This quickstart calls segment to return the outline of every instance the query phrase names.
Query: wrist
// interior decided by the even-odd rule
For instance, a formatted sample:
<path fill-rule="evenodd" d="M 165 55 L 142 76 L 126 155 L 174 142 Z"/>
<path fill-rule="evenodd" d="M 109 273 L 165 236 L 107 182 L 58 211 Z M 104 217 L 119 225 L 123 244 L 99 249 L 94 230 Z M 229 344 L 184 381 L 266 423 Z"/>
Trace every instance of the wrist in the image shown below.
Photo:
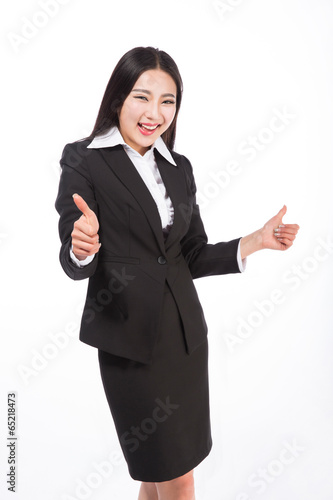
<path fill-rule="evenodd" d="M 262 229 L 260 229 L 256 231 L 242 238 L 241 237 L 240 246 L 241 255 L 242 259 L 243 259 L 255 252 L 260 250 L 263 249 Z"/>

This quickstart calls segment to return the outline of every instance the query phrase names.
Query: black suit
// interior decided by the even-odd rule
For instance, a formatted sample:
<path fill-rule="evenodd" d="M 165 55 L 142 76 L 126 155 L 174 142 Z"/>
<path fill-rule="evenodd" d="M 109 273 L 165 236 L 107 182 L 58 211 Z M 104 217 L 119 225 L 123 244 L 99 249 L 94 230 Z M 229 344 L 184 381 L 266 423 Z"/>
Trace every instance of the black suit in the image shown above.
<path fill-rule="evenodd" d="M 174 152 L 172 154 L 177 166 L 171 164 L 155 149 L 155 156 L 160 173 L 174 207 L 174 223 L 168 236 L 165 240 L 157 207 L 149 191 L 122 146 L 87 150 L 88 140 L 65 145 L 61 161 L 62 171 L 56 203 L 56 208 L 60 215 L 59 230 L 61 241 L 60 260 L 65 273 L 74 280 L 89 278 L 87 294 L 80 330 L 80 340 L 112 354 L 147 364 L 151 363 L 162 306 L 164 289 L 167 281 L 177 305 L 183 326 L 188 354 L 192 352 L 207 338 L 207 326 L 192 278 L 239 272 L 237 257 L 238 238 L 229 242 L 209 244 L 195 199 L 195 183 L 190 162 L 185 157 Z M 100 223 L 99 235 L 102 246 L 91 263 L 81 269 L 71 261 L 69 253 L 73 224 L 81 215 L 72 198 L 73 193 L 80 194 L 96 214 Z"/>

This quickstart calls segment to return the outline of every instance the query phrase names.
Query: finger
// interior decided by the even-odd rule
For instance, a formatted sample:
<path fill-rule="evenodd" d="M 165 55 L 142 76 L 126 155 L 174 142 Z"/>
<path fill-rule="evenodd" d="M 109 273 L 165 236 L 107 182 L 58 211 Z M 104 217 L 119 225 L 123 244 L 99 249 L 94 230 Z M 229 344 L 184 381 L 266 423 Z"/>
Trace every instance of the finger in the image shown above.
<path fill-rule="evenodd" d="M 84 225 L 83 230 L 77 225 L 74 224 L 74 228 L 71 234 L 71 237 L 78 241 L 84 241 L 91 244 L 94 244 L 99 242 L 99 235 L 97 234 L 90 235 L 87 231 L 91 230 L 91 226 L 90 226 L 86 224 Z"/>
<path fill-rule="evenodd" d="M 279 225 L 277 229 L 288 229 L 297 230 L 297 232 L 300 228 L 301 227 L 297 224 L 283 224 Z"/>
<path fill-rule="evenodd" d="M 92 244 L 78 240 L 78 242 L 74 239 L 72 240 L 73 250 L 74 254 L 79 255 L 83 255 L 87 256 L 89 255 L 93 255 L 98 252 L 101 246 L 101 244 L 100 243 Z"/>
<path fill-rule="evenodd" d="M 280 243 L 283 244 L 285 249 L 291 247 L 293 243 L 293 240 L 292 240 L 288 238 L 278 237 L 280 238 L 277 238 Z"/>
<path fill-rule="evenodd" d="M 91 256 L 96 254 L 97 253 L 98 253 L 100 246 L 96 247 L 86 248 L 82 247 L 78 247 L 73 245 L 73 252 L 75 255 L 86 256 Z"/>
<path fill-rule="evenodd" d="M 277 235 L 277 240 L 282 241 L 289 241 L 293 243 L 296 238 L 296 235 L 285 235 L 281 234 L 283 235 Z"/>
<path fill-rule="evenodd" d="M 88 219 L 92 217 L 92 216 L 96 214 L 90 209 L 88 205 L 82 197 L 76 193 L 74 195 L 73 193 L 73 198 L 74 202 L 79 210 L 85 215 Z"/>
<path fill-rule="evenodd" d="M 73 229 L 74 232 L 76 230 L 89 237 L 93 237 L 99 234 L 97 233 L 98 229 L 98 226 L 91 224 L 87 221 L 86 217 L 82 215 L 78 220 L 74 222 Z"/>
<path fill-rule="evenodd" d="M 298 229 L 288 228 L 279 228 L 274 230 L 274 235 L 277 236 L 285 236 L 292 235 L 296 236 L 298 232 Z"/>
<path fill-rule="evenodd" d="M 277 217 L 281 218 L 282 220 L 282 217 L 286 214 L 287 210 L 287 208 L 285 204 L 279 212 L 278 211 Z"/>

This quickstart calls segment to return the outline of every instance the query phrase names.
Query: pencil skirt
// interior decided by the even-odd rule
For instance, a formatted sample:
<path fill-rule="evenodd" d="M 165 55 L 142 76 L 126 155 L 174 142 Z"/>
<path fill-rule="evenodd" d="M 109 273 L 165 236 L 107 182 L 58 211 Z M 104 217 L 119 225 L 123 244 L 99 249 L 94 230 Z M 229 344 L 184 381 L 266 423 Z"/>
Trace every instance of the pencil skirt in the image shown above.
<path fill-rule="evenodd" d="M 186 345 L 181 320 L 176 303 L 167 283 L 165 289 L 162 316 L 153 358 L 153 363 L 148 365 L 114 355 L 98 349 L 98 356 L 101 376 L 106 396 L 121 447 L 128 466 L 129 473 L 133 479 L 148 482 L 159 482 L 171 480 L 187 473 L 199 464 L 210 452 L 212 445 L 209 404 L 208 365 L 208 346 L 207 339 L 189 355 L 186 351 Z"/>

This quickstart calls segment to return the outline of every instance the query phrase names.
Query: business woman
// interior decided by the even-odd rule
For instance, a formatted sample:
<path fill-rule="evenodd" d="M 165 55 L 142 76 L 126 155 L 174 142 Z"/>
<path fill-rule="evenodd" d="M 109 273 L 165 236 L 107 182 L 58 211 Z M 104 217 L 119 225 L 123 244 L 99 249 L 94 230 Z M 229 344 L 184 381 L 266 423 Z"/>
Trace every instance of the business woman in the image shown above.
<path fill-rule="evenodd" d="M 193 281 L 197 277 L 243 272 L 245 257 L 263 248 L 286 250 L 292 245 L 299 228 L 298 224 L 283 224 L 282 219 L 286 212 L 285 206 L 261 228 L 253 233 L 227 242 L 209 245 L 196 200 L 196 188 L 190 160 L 174 151 L 177 118 L 182 98 L 182 80 L 175 62 L 167 53 L 151 47 L 137 47 L 126 53 L 117 64 L 108 83 L 93 131 L 88 138 L 66 145 L 61 160 L 62 169 L 56 206 L 60 216 L 59 231 L 61 241 L 60 260 L 65 272 L 74 280 L 89 278 L 87 293 L 80 329 L 80 340 L 97 348 L 102 382 L 121 446 L 132 478 L 141 481 L 139 500 L 191 500 L 195 499 L 193 470 L 210 452 L 212 444 L 209 409 L 207 326 Z M 204 118 L 203 108 L 196 128 Z"/>

